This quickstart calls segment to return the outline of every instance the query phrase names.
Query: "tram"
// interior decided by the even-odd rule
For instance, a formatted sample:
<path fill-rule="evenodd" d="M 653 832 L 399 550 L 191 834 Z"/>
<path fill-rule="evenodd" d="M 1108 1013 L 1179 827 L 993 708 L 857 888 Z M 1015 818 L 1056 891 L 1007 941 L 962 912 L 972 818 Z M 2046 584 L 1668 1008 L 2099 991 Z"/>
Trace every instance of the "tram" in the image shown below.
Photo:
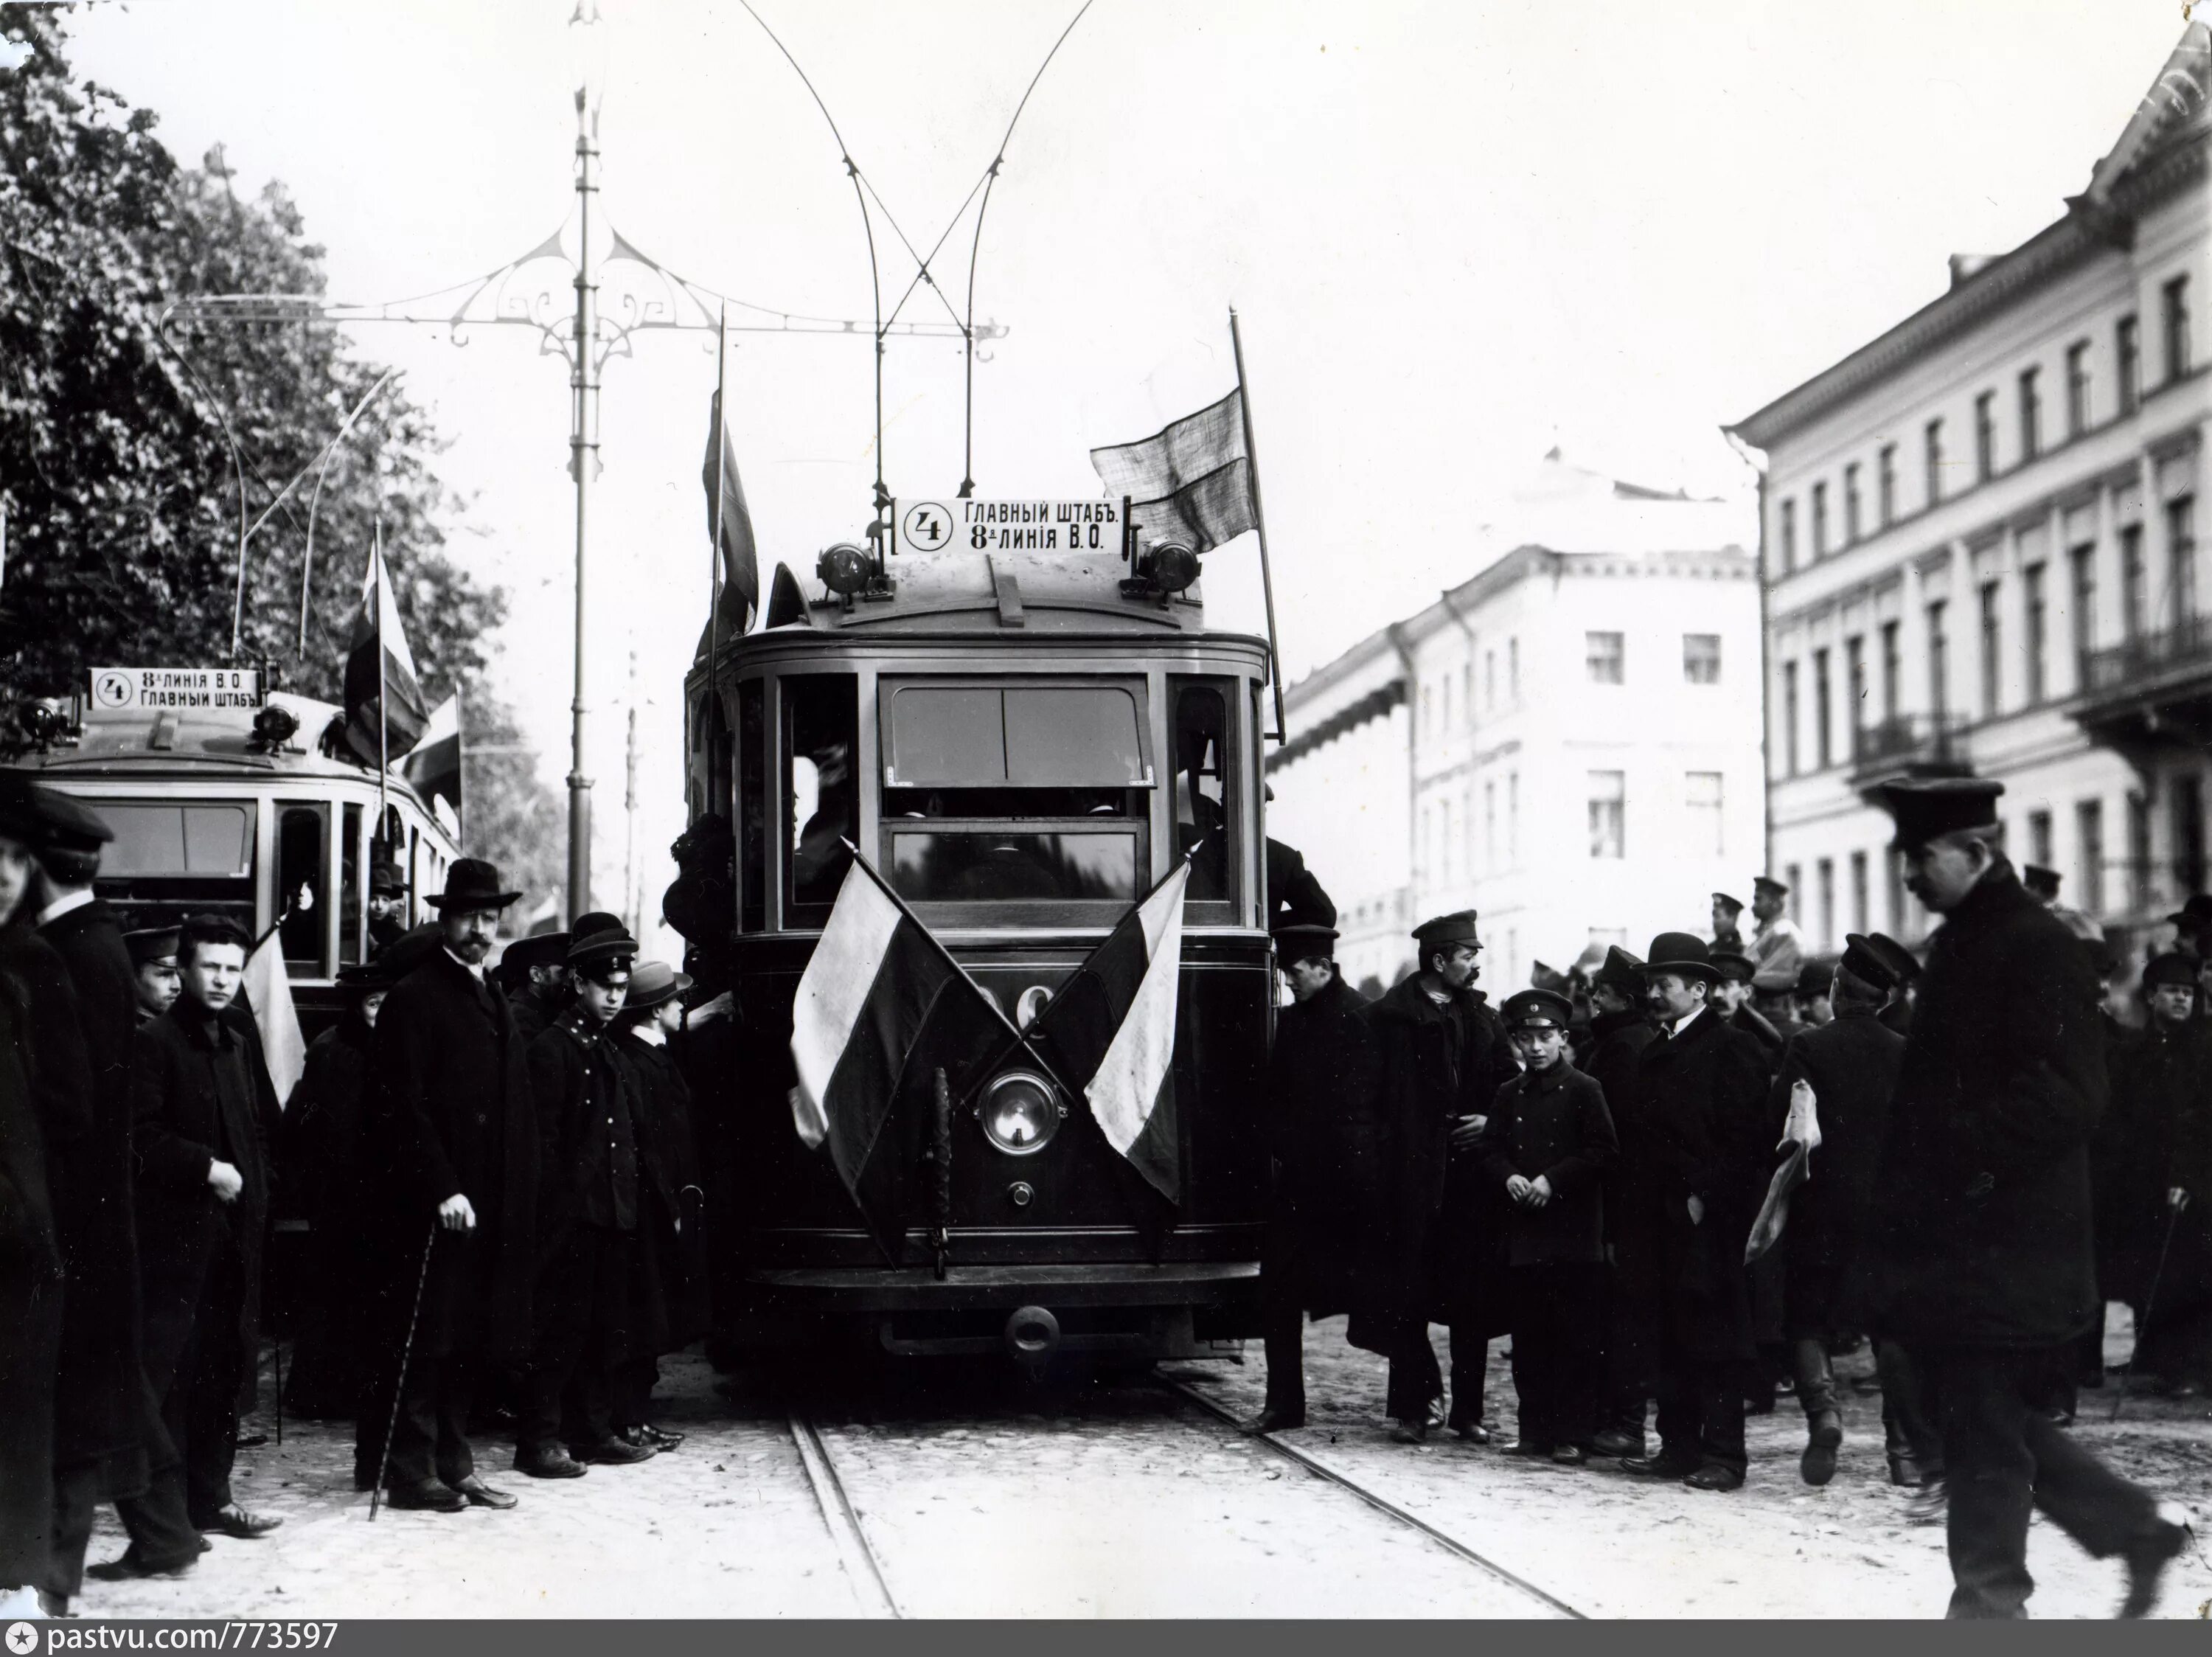
<path fill-rule="evenodd" d="M 460 854 L 457 826 L 394 768 L 380 787 L 375 771 L 320 738 L 342 715 L 334 704 L 280 692 L 179 698 L 179 706 L 106 706 L 96 683 L 92 696 L 42 700 L 30 710 L 33 746 L 13 762 L 91 807 L 116 833 L 104 850 L 95 891 L 117 910 L 125 929 L 175 924 L 190 913 L 225 914 L 258 937 L 278 927 L 296 1011 L 309 1039 L 337 1019 L 343 1005 L 335 979 L 339 966 L 364 961 L 374 947 L 367 913 L 373 862 L 392 860 L 407 874 L 406 923 L 428 917 L 419 894 L 442 890 L 446 868 Z"/>
<path fill-rule="evenodd" d="M 952 545 L 878 555 L 848 543 L 823 554 L 813 593 L 779 565 L 761 629 L 705 652 L 686 678 L 690 817 L 717 813 L 733 825 L 735 874 L 729 972 L 747 1033 L 744 1070 L 716 1107 L 738 1212 L 716 1286 L 718 1336 L 730 1348 L 855 1335 L 897 1355 L 1007 1350 L 1025 1362 L 1064 1351 L 1113 1361 L 1228 1354 L 1261 1331 L 1258 1275 L 1268 1173 L 1259 1093 L 1276 1003 L 1263 855 L 1261 701 L 1269 657 L 1260 638 L 1207 630 L 1195 556 L 1184 547 L 1116 551 L 1111 531 L 1078 550 L 1011 553 Z M 1173 1209 L 1140 1186 L 1087 1111 L 1018 1051 L 953 1114 L 946 1209 L 932 1124 L 889 1120 L 874 1155 L 899 1159 L 894 1222 L 869 1228 L 827 1157 L 801 1142 L 788 1100 L 793 996 L 851 862 L 855 846 L 1007 1016 L 1024 1026 L 1133 905 L 1188 852 L 1173 1075 L 1183 1190 Z"/>

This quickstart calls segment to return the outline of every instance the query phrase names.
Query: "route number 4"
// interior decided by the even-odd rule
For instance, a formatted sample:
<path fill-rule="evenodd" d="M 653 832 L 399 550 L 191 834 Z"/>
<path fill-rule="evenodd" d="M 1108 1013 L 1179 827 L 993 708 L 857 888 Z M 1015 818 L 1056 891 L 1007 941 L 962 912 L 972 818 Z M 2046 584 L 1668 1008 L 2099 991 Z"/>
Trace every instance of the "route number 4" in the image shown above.
<path fill-rule="evenodd" d="M 944 505 L 935 503 L 921 503 L 908 509 L 903 517 L 902 527 L 902 538 L 908 547 L 917 551 L 934 551 L 948 545 L 953 532 L 952 515 Z"/>

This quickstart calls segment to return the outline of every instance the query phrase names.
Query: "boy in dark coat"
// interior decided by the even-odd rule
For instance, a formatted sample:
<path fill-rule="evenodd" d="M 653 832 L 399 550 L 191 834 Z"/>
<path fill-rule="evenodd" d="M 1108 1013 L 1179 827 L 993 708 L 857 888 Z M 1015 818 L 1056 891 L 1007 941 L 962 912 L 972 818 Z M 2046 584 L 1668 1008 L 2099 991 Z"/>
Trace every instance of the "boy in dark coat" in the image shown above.
<path fill-rule="evenodd" d="M 1596 1430 L 1603 1384 L 1606 1298 L 1601 1175 L 1619 1147 L 1601 1089 L 1593 1079 L 1575 1069 L 1566 1051 L 1571 1003 L 1552 991 L 1531 989 L 1507 998 L 1502 1014 L 1527 1069 L 1499 1089 L 1484 1136 L 1483 1170 L 1513 1204 L 1507 1225 L 1515 1387 L 1519 1401 L 1519 1436 L 1513 1453 L 1579 1466 Z"/>
<path fill-rule="evenodd" d="M 2093 1319 L 2095 1292 L 2087 1142 L 2106 1104 L 2094 979 L 2073 935 L 2023 891 L 2003 856 L 1994 801 L 2002 785 L 1978 778 L 1942 778 L 1892 783 L 1883 791 L 1914 895 L 1944 918 L 1925 968 L 1879 1164 L 1874 1218 L 1873 1331 L 1902 1341 L 1929 1381 L 1947 1464 L 1953 1617 L 2018 1617 L 2033 1587 L 2025 1559 L 2031 1510 L 2039 1510 L 2097 1557 L 2122 1556 L 2130 1579 L 2122 1616 L 2146 1615 L 2188 1530 L 2161 1514 L 2149 1494 L 2117 1476 L 2046 1416 L 2043 1398 L 2071 1343 Z"/>

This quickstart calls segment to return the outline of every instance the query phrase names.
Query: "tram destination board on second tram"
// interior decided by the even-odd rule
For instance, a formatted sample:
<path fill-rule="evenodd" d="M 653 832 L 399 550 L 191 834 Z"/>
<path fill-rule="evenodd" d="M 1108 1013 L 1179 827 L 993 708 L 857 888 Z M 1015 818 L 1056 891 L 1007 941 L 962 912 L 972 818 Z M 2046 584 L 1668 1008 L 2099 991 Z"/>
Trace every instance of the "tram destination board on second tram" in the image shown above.
<path fill-rule="evenodd" d="M 951 546 L 974 551 L 1067 551 L 1121 549 L 1124 524 L 1123 507 L 1119 500 L 957 499 L 902 501 L 894 506 L 897 550 L 929 553 Z"/>
<path fill-rule="evenodd" d="M 94 706 L 107 711 L 131 709 L 174 710 L 261 707 L 264 702 L 263 674 L 257 669 L 196 667 L 103 667 L 93 668 L 89 681 Z"/>

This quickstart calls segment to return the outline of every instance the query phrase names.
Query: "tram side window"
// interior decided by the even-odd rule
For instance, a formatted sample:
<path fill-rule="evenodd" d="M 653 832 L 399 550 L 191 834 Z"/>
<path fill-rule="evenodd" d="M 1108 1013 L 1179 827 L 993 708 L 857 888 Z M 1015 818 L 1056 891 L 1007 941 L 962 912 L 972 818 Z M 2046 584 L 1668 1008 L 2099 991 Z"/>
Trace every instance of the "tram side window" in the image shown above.
<path fill-rule="evenodd" d="M 357 963 L 363 959 L 363 934 L 364 899 L 359 857 L 364 812 L 359 804 L 343 805 L 340 844 L 340 962 Z"/>
<path fill-rule="evenodd" d="M 742 683 L 738 691 L 738 791 L 740 804 L 740 928 L 746 932 L 758 932 L 765 928 L 766 813 L 764 772 L 764 681 L 754 679 Z"/>
<path fill-rule="evenodd" d="M 1187 897 L 1191 902 L 1234 901 L 1241 802 L 1231 783 L 1237 747 L 1230 716 L 1231 704 L 1227 682 L 1171 679 L 1176 753 L 1174 806 L 1178 850 L 1187 852 L 1196 844 Z"/>
<path fill-rule="evenodd" d="M 812 921 L 825 917 L 852 860 L 844 843 L 856 839 L 859 831 L 859 806 L 854 761 L 857 736 L 857 680 L 852 674 L 788 676 L 781 679 L 785 774 L 787 919 Z"/>
<path fill-rule="evenodd" d="M 331 976 L 324 958 L 327 917 L 326 865 L 327 806 L 319 803 L 291 802 L 280 805 L 277 832 L 278 879 L 275 900 L 283 917 L 280 929 L 288 970 L 311 978 Z"/>

